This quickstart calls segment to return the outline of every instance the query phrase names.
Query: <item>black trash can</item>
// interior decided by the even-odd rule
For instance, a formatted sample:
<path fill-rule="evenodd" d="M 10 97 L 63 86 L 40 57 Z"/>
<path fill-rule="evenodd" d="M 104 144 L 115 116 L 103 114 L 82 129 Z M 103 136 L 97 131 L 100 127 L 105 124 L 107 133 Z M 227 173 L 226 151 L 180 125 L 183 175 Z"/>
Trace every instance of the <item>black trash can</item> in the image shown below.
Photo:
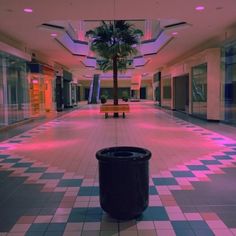
<path fill-rule="evenodd" d="M 149 150 L 137 147 L 120 146 L 122 147 L 113 147 L 102 149 L 96 153 L 96 157 L 99 161 L 99 175 L 100 197 L 100 204 L 103 210 L 107 212 L 111 217 L 123 220 L 127 220 L 135 218 L 141 214 L 147 208 L 149 199 L 149 160 L 151 157 L 151 153 Z"/>

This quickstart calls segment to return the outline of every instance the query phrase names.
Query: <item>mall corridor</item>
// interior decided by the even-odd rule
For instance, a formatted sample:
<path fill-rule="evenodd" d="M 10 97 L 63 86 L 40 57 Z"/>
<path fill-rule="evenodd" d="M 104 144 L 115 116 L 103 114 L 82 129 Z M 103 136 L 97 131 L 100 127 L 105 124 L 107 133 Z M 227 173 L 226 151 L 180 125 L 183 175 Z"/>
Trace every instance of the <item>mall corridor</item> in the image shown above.
<path fill-rule="evenodd" d="M 104 114 L 99 114 L 99 105 L 82 105 L 77 109 L 55 119 L 46 122 L 0 143 L 0 236 L 19 236 L 23 235 L 32 236 L 72 236 L 76 235 L 91 236 L 108 236 L 112 235 L 129 236 L 173 236 L 207 236 L 216 235 L 221 236 L 236 235 L 236 128 L 231 126 L 229 136 L 224 125 L 214 123 L 211 129 L 203 128 L 210 124 L 202 120 L 198 125 L 182 119 L 155 106 L 153 102 L 132 102 L 130 110 L 125 119 L 104 118 Z M 127 221 L 118 221 L 110 218 L 99 206 L 98 164 L 94 154 L 100 149 L 113 146 L 135 146 L 149 149 L 153 153 L 150 161 L 149 206 L 142 216 L 135 220 Z"/>

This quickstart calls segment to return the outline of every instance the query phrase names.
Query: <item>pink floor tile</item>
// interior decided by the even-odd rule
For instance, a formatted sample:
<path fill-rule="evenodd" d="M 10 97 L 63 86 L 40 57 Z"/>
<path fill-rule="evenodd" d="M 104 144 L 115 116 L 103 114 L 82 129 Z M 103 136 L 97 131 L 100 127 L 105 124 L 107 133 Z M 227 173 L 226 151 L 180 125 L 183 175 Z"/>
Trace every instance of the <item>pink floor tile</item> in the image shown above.
<path fill-rule="evenodd" d="M 184 190 L 193 190 L 195 188 L 191 185 L 181 185 L 181 189 Z"/>
<path fill-rule="evenodd" d="M 168 230 L 173 229 L 172 225 L 170 221 L 154 221 L 154 225 L 156 229 L 170 229 Z"/>
<path fill-rule="evenodd" d="M 182 211 L 179 206 L 170 206 L 165 208 L 167 212 L 181 213 L 182 213 Z"/>
<path fill-rule="evenodd" d="M 220 169 L 212 171 L 216 174 L 224 174 L 225 172 L 223 170 Z"/>
<path fill-rule="evenodd" d="M 217 214 L 213 212 L 202 212 L 204 213 L 200 213 L 200 214 L 205 221 L 216 221 L 220 220 Z"/>
<path fill-rule="evenodd" d="M 233 233 L 228 229 L 212 229 L 212 231 L 213 231 L 215 236 L 233 236 Z"/>
<path fill-rule="evenodd" d="M 17 222 L 17 224 L 29 224 L 33 223 L 36 217 L 37 216 L 24 216 L 20 217 L 20 218 Z"/>
<path fill-rule="evenodd" d="M 64 196 L 62 200 L 62 202 L 69 202 L 67 201 L 71 202 L 74 202 L 76 200 L 77 196 Z"/>
<path fill-rule="evenodd" d="M 67 191 L 67 187 L 56 187 L 54 190 L 54 192 L 66 192 Z"/>
<path fill-rule="evenodd" d="M 137 228 L 138 230 L 153 229 L 155 228 L 154 225 L 153 221 L 141 221 L 137 223 Z"/>
<path fill-rule="evenodd" d="M 35 223 L 50 223 L 53 217 L 52 215 L 44 215 L 42 216 L 37 216 L 34 222 Z"/>
<path fill-rule="evenodd" d="M 156 236 L 157 235 L 156 230 L 139 230 L 138 232 L 138 236 Z"/>
<path fill-rule="evenodd" d="M 181 190 L 181 186 L 175 185 L 177 186 L 174 185 L 172 186 L 168 186 L 169 190 Z"/>
<path fill-rule="evenodd" d="M 196 213 L 184 213 L 186 219 L 190 221 L 198 220 L 196 221 L 200 220 L 203 220 L 202 216 L 200 215 L 202 214 Z"/>
<path fill-rule="evenodd" d="M 61 202 L 59 206 L 61 208 L 72 208 L 74 205 L 75 201 L 64 201 L 66 202 Z"/>
<path fill-rule="evenodd" d="M 98 203 L 99 199 L 99 196 L 91 196 L 89 200 L 92 201 L 97 201 Z"/>
<path fill-rule="evenodd" d="M 204 177 L 198 177 L 199 181 L 204 182 L 209 182 L 211 180 L 206 176 L 202 176 Z"/>
<path fill-rule="evenodd" d="M 65 228 L 65 232 L 69 232 L 76 231 L 77 232 L 82 230 L 84 223 L 67 223 Z"/>
<path fill-rule="evenodd" d="M 11 233 L 15 233 L 19 232 L 23 233 L 27 231 L 30 227 L 31 224 L 15 224 L 13 228 L 11 229 Z"/>
<path fill-rule="evenodd" d="M 55 215 L 63 215 L 70 214 L 70 213 L 72 209 L 73 208 L 57 208 L 56 213 L 55 211 Z"/>
<path fill-rule="evenodd" d="M 169 219 L 173 221 L 181 221 L 184 220 L 182 221 L 186 220 L 185 215 L 183 213 L 179 212 L 167 212 Z"/>
<path fill-rule="evenodd" d="M 163 205 L 163 206 L 167 207 L 168 206 L 177 206 L 177 205 L 176 201 L 165 200 L 161 200 L 161 201 Z"/>
<path fill-rule="evenodd" d="M 90 230 L 100 230 L 101 224 L 100 222 L 85 222 L 83 228 L 83 230 L 87 231 Z"/>
<path fill-rule="evenodd" d="M 178 183 L 178 184 L 183 185 L 191 185 L 188 179 L 186 178 L 175 178 Z"/>
<path fill-rule="evenodd" d="M 78 193 L 78 191 L 74 192 L 68 191 L 67 190 L 64 196 L 77 197 Z"/>
<path fill-rule="evenodd" d="M 178 170 L 185 171 L 189 171 L 188 167 L 185 165 L 178 165 L 177 168 Z"/>
<path fill-rule="evenodd" d="M 175 230 L 167 229 L 156 229 L 157 235 L 160 236 L 176 236 L 175 232 L 173 231 Z"/>
<path fill-rule="evenodd" d="M 90 197 L 84 196 L 78 196 L 76 199 L 76 203 L 77 201 L 80 202 L 84 202 L 82 201 L 89 202 L 90 201 Z"/>
<path fill-rule="evenodd" d="M 164 200 L 169 201 L 173 201 L 176 199 L 171 195 L 160 195 L 161 202 L 162 201 Z"/>
<path fill-rule="evenodd" d="M 69 217 L 69 214 L 65 214 L 63 215 L 56 215 L 52 218 L 51 223 L 66 223 Z"/>
<path fill-rule="evenodd" d="M 169 171 L 162 171 L 161 174 L 162 177 L 173 177 L 172 173 Z"/>
<path fill-rule="evenodd" d="M 149 206 L 162 206 L 162 204 L 161 200 L 152 200 L 154 201 L 149 201 Z"/>
<path fill-rule="evenodd" d="M 220 220 L 206 220 L 207 223 L 211 229 L 227 229 L 227 226 Z"/>
<path fill-rule="evenodd" d="M 236 236 L 236 228 L 232 228 L 230 229 L 234 236 Z"/>
<path fill-rule="evenodd" d="M 78 192 L 80 188 L 78 187 L 68 187 L 67 190 L 67 192 L 73 192 L 77 193 Z"/>

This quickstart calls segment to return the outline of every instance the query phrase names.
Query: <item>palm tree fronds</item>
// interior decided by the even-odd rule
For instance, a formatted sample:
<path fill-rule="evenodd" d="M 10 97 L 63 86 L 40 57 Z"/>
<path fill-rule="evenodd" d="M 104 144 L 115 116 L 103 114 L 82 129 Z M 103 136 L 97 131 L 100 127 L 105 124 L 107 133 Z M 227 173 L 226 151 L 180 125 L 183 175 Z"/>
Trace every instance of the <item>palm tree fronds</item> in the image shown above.
<path fill-rule="evenodd" d="M 90 49 L 95 52 L 100 59 L 96 61 L 98 66 L 103 72 L 113 70 L 114 101 L 114 105 L 118 104 L 118 92 L 117 94 L 118 85 L 117 81 L 118 75 L 118 71 L 124 71 L 129 68 L 129 67 L 132 62 L 130 58 L 138 52 L 136 45 L 140 43 L 140 37 L 144 33 L 140 30 L 134 28 L 131 24 L 124 20 L 116 20 L 112 21 L 102 21 L 100 26 L 92 30 L 87 31 L 85 35 L 86 37 L 90 38 Z"/>

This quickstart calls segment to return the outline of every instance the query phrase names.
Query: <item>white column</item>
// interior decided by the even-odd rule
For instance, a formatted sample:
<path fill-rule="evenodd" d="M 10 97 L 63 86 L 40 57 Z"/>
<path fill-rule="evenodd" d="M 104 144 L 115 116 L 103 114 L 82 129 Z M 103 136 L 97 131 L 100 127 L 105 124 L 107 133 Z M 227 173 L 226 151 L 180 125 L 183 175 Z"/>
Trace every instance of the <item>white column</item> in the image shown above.
<path fill-rule="evenodd" d="M 210 120 L 220 120 L 221 97 L 221 83 L 220 54 L 220 50 L 219 48 L 215 48 L 213 49 L 209 49 L 208 53 L 207 54 L 207 102 L 207 119 Z"/>

